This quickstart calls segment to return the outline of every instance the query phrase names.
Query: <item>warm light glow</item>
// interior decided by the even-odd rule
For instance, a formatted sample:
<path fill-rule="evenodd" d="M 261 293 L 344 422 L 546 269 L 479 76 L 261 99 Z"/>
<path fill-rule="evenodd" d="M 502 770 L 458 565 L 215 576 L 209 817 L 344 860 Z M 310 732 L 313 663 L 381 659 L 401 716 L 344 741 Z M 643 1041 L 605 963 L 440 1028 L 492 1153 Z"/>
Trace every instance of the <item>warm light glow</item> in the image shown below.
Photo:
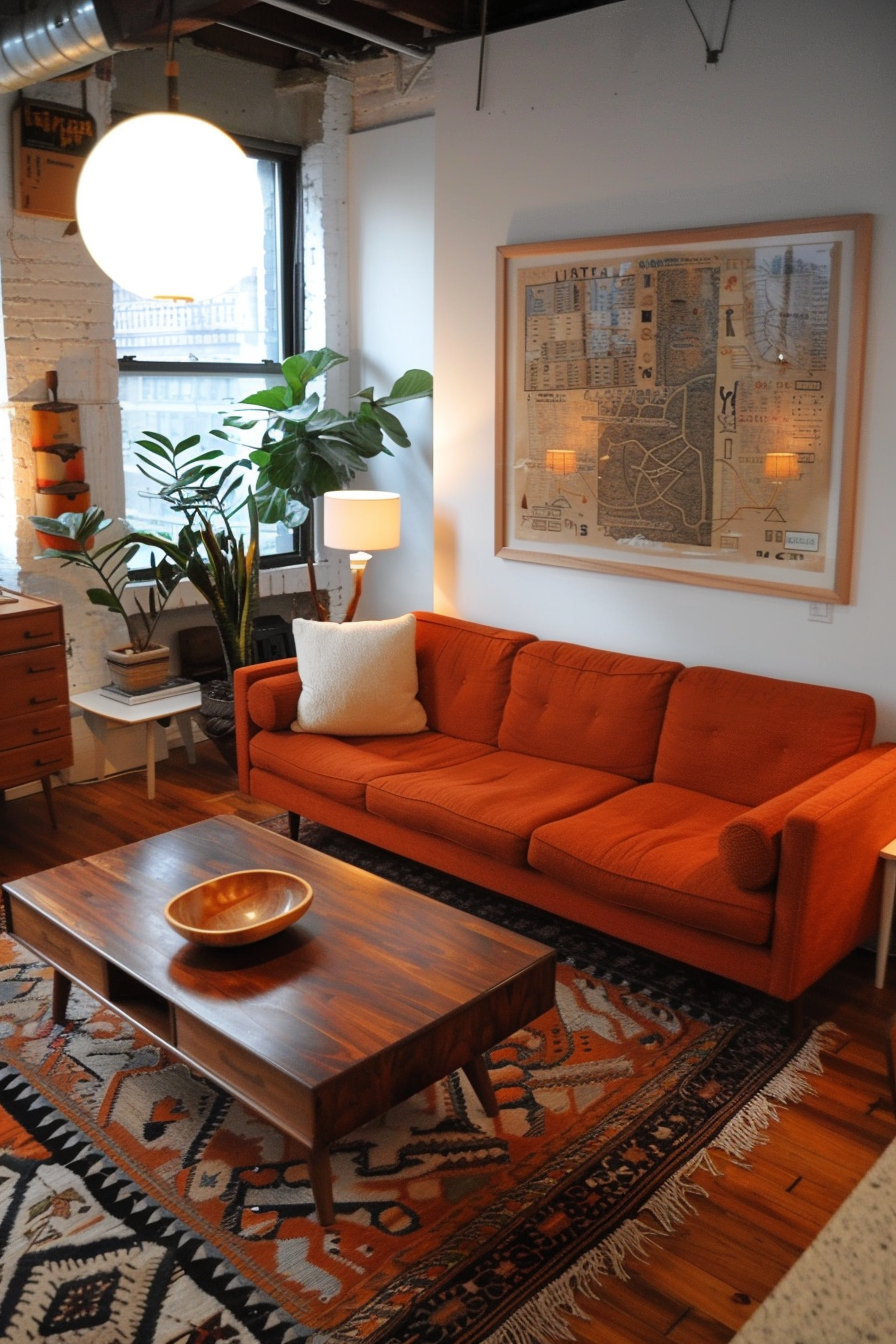
<path fill-rule="evenodd" d="M 561 474 L 571 474 L 577 471 L 577 459 L 575 450 L 547 450 L 545 460 L 546 469 L 552 473 Z"/>
<path fill-rule="evenodd" d="M 254 166 L 237 144 L 219 129 L 195 117 L 169 112 L 135 115 L 103 135 L 81 168 L 76 197 L 77 224 L 86 247 L 102 270 L 124 288 L 144 298 L 198 300 L 222 294 L 253 268 L 262 231 L 262 198 Z"/>
<path fill-rule="evenodd" d="M 357 552 L 368 552 L 396 548 L 400 542 L 400 496 L 395 493 L 372 491 L 352 490 L 327 492 L 323 496 L 324 506 L 324 531 L 323 540 L 326 547 Z"/>
<path fill-rule="evenodd" d="M 766 455 L 763 470 L 764 476 L 778 482 L 800 478 L 800 469 L 797 454 L 790 452 L 771 452 Z"/>

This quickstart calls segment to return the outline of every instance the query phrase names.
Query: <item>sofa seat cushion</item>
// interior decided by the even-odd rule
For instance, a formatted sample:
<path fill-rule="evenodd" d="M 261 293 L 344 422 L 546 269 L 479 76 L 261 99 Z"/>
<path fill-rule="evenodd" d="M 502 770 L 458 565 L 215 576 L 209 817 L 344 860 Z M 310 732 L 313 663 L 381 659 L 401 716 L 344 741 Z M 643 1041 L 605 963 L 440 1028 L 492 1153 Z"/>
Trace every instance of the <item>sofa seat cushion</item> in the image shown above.
<path fill-rule="evenodd" d="M 766 944 L 770 939 L 774 906 L 773 891 L 744 891 L 726 874 L 718 855 L 719 836 L 725 826 L 744 810 L 738 805 L 665 784 L 647 784 L 581 813 L 541 827 L 533 834 L 528 857 L 531 866 L 557 879 L 611 901 L 683 925 L 757 945 Z"/>
<path fill-rule="evenodd" d="M 417 734 L 392 737 L 354 737 L 344 740 L 333 736 L 261 731 L 251 739 L 249 750 L 251 766 L 277 775 L 343 803 L 361 808 L 365 806 L 365 788 L 370 781 L 391 773 L 404 774 L 410 771 L 438 770 L 457 765 L 483 754 L 491 754 L 493 749 L 481 744 L 456 739 L 440 733 L 425 731 Z"/>
<path fill-rule="evenodd" d="M 367 787 L 367 810 L 396 823 L 449 840 L 508 864 L 524 865 L 532 831 L 546 822 L 592 806 L 634 786 L 631 780 L 594 770 L 503 751 L 498 751 L 443 770 L 385 777 Z"/>

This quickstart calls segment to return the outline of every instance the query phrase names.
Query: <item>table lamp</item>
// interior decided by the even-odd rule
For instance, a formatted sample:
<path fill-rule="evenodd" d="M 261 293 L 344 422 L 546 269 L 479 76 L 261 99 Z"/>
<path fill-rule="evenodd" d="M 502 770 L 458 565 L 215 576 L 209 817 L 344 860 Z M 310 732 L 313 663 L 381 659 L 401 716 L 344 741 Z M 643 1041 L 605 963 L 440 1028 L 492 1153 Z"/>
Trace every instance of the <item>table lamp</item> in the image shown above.
<path fill-rule="evenodd" d="M 327 492 L 323 495 L 324 545 L 329 548 L 350 551 L 349 561 L 354 582 L 354 591 L 343 620 L 352 621 L 362 592 L 364 571 L 373 551 L 397 548 L 400 541 L 400 497 L 397 493 L 376 491 L 353 490 Z"/>

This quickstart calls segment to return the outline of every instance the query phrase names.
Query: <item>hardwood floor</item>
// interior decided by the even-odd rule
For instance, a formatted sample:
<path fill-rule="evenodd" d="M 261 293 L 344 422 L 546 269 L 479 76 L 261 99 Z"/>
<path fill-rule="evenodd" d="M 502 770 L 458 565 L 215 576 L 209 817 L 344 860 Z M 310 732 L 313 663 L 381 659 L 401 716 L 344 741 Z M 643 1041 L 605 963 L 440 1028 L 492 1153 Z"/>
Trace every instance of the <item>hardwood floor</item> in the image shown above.
<path fill-rule="evenodd" d="M 698 1175 L 705 1198 L 694 1197 L 692 1212 L 670 1236 L 661 1238 L 645 1261 L 629 1260 L 627 1280 L 605 1278 L 599 1300 L 580 1303 L 588 1318 L 572 1325 L 573 1338 L 581 1344 L 721 1344 L 728 1341 L 807 1245 L 896 1134 L 883 1046 L 886 1023 L 896 1010 L 896 966 L 890 970 L 891 987 L 873 989 L 873 954 L 857 951 L 820 982 L 807 997 L 806 1010 L 815 1020 L 834 1022 L 838 1029 L 824 1057 L 824 1074 L 813 1081 L 814 1093 L 796 1105 L 784 1106 L 745 1167 L 721 1156 L 715 1160 L 722 1176 Z M 181 749 L 157 767 L 157 798 L 147 800 L 143 771 L 97 783 L 67 786 L 54 792 L 59 829 L 52 831 L 41 792 L 0 805 L 0 880 L 6 880 L 225 812 L 261 821 L 279 810 L 238 793 L 236 777 L 208 742 L 197 747 L 197 765 L 190 767 Z"/>

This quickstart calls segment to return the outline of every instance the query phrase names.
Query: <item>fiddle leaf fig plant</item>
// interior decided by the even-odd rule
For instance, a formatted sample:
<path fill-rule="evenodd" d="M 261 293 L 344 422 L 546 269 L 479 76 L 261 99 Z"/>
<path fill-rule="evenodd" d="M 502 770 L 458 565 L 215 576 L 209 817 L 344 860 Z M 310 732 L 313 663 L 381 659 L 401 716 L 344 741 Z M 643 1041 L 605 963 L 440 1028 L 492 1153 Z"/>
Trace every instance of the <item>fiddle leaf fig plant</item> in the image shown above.
<path fill-rule="evenodd" d="M 264 427 L 260 446 L 249 450 L 249 458 L 258 470 L 255 492 L 261 522 L 281 522 L 294 529 L 304 523 L 314 499 L 326 492 L 347 487 L 357 472 L 368 470 L 368 461 L 382 452 L 393 456 L 386 440 L 401 448 L 410 447 L 410 440 L 400 420 L 388 408 L 395 405 L 433 395 L 433 376 L 423 369 L 410 369 L 397 379 L 387 396 L 376 397 L 372 385 L 354 394 L 358 407 L 344 411 L 323 407 L 320 393 L 308 390 L 310 384 L 336 366 L 347 362 L 347 357 L 327 348 L 289 356 L 282 364 L 284 384 L 261 389 L 241 400 L 240 405 L 257 409 L 260 415 L 234 414 L 223 421 L 229 430 L 252 431 L 261 423 Z"/>

